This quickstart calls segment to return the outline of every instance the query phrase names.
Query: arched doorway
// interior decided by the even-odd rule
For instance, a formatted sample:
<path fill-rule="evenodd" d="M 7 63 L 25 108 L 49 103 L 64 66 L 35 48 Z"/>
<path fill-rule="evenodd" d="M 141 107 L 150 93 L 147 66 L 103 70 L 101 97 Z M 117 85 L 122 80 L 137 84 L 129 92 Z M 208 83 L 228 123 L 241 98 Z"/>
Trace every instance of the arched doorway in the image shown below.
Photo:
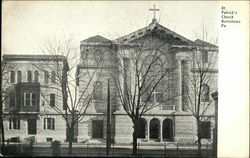
<path fill-rule="evenodd" d="M 150 121 L 150 139 L 159 139 L 160 129 L 160 123 L 158 119 L 154 118 Z"/>
<path fill-rule="evenodd" d="M 163 125 L 162 129 L 163 135 L 163 139 L 168 141 L 172 141 L 173 139 L 173 124 L 171 119 L 165 119 L 163 122 L 162 127 Z"/>
<path fill-rule="evenodd" d="M 145 119 L 141 118 L 142 119 L 139 119 L 136 125 L 137 129 L 137 138 L 145 138 L 146 136 L 146 127 L 147 123 Z"/>

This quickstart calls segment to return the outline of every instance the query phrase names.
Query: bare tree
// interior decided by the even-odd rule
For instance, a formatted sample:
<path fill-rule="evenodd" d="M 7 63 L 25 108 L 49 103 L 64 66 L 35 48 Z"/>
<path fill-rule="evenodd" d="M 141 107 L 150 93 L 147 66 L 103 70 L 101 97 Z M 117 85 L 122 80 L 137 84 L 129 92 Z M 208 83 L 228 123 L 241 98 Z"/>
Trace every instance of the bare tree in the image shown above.
<path fill-rule="evenodd" d="M 9 99 L 9 94 L 8 87 L 10 83 L 10 78 L 8 74 L 9 74 L 12 67 L 7 60 L 2 60 L 1 63 L 1 95 L 0 93 L 1 97 L 0 113 L 0 117 L 1 137 L 1 145 L 3 148 L 5 144 L 4 129 L 3 123 L 4 117 L 4 108 L 3 106 L 5 102 Z M 1 149 L 3 149 L 2 147 Z"/>
<path fill-rule="evenodd" d="M 204 119 L 207 119 L 208 113 L 211 109 L 213 104 L 213 99 L 210 98 L 211 86 L 217 87 L 216 78 L 215 74 L 218 72 L 216 66 L 218 58 L 217 56 L 218 50 L 217 46 L 209 43 L 202 40 L 197 40 L 195 41 L 197 49 L 190 53 L 191 69 L 191 74 L 189 75 L 185 74 L 184 81 L 183 92 L 186 94 L 182 94 L 184 100 L 188 103 L 188 107 L 195 119 L 197 124 L 197 137 L 198 153 L 201 154 L 201 141 L 202 137 L 201 132 L 201 124 Z M 215 92 L 218 89 L 214 89 Z"/>
<path fill-rule="evenodd" d="M 81 90 L 78 90 L 78 84 L 79 76 L 75 76 L 77 64 L 79 64 L 79 58 L 77 54 L 79 53 L 74 46 L 73 37 L 69 36 L 70 37 L 58 38 L 54 37 L 46 40 L 40 48 L 43 54 L 47 54 L 53 64 L 35 64 L 33 65 L 44 72 L 49 71 L 54 73 L 47 76 L 48 78 L 56 84 L 40 85 L 44 90 L 40 92 L 47 105 L 50 105 L 50 100 L 48 100 L 48 96 L 50 95 L 48 90 L 55 90 L 61 93 L 56 96 L 63 104 L 63 109 L 60 104 L 52 106 L 48 106 L 47 108 L 52 109 L 56 112 L 62 116 L 66 123 L 67 131 L 67 138 L 69 142 L 69 149 L 68 153 L 72 155 L 72 145 L 74 140 L 75 132 L 75 128 L 78 123 L 82 120 L 86 111 L 90 104 L 92 97 L 96 90 L 90 91 L 88 90 L 90 85 L 91 85 L 94 77 L 97 73 L 97 71 L 86 71 L 85 76 L 84 74 L 85 84 Z M 97 64 L 101 67 L 102 63 L 102 60 L 99 60 Z M 91 59 L 85 59 L 85 62 L 87 62 Z"/>
<path fill-rule="evenodd" d="M 175 78 L 173 77 L 175 73 L 177 67 L 179 66 L 176 61 L 175 53 L 171 53 L 171 45 L 177 44 L 178 40 L 174 40 L 165 35 L 159 34 L 158 30 L 154 30 L 149 33 L 142 39 L 132 43 L 123 43 L 117 46 L 119 47 L 117 54 L 118 75 L 114 77 L 118 93 L 119 100 L 127 114 L 132 121 L 133 125 L 133 150 L 132 155 L 136 155 L 137 153 L 138 125 L 139 121 L 146 113 L 155 108 L 159 108 L 161 106 L 174 105 L 170 103 L 180 94 L 174 90 L 173 85 Z"/>

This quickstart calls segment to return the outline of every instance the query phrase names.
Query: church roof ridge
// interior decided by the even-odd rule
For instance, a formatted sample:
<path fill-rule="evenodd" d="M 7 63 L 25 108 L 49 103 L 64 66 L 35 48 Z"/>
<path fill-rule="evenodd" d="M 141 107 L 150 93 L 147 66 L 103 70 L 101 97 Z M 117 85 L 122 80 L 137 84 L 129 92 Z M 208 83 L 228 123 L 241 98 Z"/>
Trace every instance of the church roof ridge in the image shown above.
<path fill-rule="evenodd" d="M 149 31 L 153 30 L 156 27 L 158 27 L 158 29 L 162 29 L 163 30 L 167 33 L 173 35 L 175 37 L 179 38 L 193 46 L 194 45 L 196 44 L 191 40 L 190 40 L 179 34 L 167 28 L 160 24 L 156 21 L 152 21 L 149 25 L 145 27 L 135 31 L 127 35 L 121 37 L 114 40 L 112 41 L 115 43 L 126 43 L 131 41 L 137 38 L 139 38 L 143 36 Z"/>
<path fill-rule="evenodd" d="M 93 36 L 81 41 L 82 44 L 82 42 L 86 42 L 101 43 L 111 43 L 112 41 L 102 36 L 98 35 L 94 36 Z"/>

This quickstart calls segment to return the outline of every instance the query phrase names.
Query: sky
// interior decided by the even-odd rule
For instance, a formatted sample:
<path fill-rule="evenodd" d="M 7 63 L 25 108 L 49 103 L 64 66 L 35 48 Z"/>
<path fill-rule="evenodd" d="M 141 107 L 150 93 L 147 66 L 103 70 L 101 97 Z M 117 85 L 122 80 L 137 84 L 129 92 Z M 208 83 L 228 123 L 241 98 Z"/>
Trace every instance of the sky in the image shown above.
<path fill-rule="evenodd" d="M 155 4 L 160 11 L 156 13 L 156 18 L 160 24 L 180 34 L 189 39 L 194 40 L 198 38 L 202 38 L 202 32 L 203 24 L 208 33 L 208 39 L 206 40 L 213 42 L 218 36 L 219 32 L 218 21 L 219 3 L 215 2 L 187 1 L 183 2 L 175 1 L 166 2 L 160 1 L 151 2 L 147 1 L 142 2 L 136 1 L 119 2 L 109 1 L 102 2 L 74 1 L 69 2 L 65 1 L 37 1 L 25 1 L 21 2 L 13 1 L 4 1 L 2 4 L 2 52 L 16 54 L 39 54 L 39 48 L 42 42 L 53 36 L 59 36 L 66 32 L 72 34 L 75 40 L 75 45 L 78 46 L 80 41 L 96 35 L 100 35 L 112 40 L 135 31 L 148 25 L 152 20 L 153 16 L 153 12 L 148 10 Z"/>

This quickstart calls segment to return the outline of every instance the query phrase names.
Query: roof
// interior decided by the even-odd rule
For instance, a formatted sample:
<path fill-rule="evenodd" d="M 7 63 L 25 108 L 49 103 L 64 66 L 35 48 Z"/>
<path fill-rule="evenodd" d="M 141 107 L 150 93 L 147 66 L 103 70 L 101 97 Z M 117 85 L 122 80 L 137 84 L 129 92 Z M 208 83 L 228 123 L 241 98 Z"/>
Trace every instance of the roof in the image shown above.
<path fill-rule="evenodd" d="M 27 60 L 32 61 L 38 61 L 36 60 L 47 61 L 55 60 L 66 61 L 67 63 L 67 58 L 65 56 L 61 55 L 24 55 L 10 54 L 7 54 L 3 55 L 3 60 L 13 60 L 17 61 L 15 60 L 23 61 Z"/>
<path fill-rule="evenodd" d="M 106 38 L 99 35 L 95 35 L 97 36 L 89 37 L 89 38 L 82 41 L 80 42 L 87 42 L 102 43 L 111 43 L 112 41 Z"/>
<path fill-rule="evenodd" d="M 149 32 L 153 30 L 154 29 L 160 30 L 163 33 L 172 35 L 175 38 L 179 38 L 180 40 L 185 42 L 189 44 L 190 45 L 194 45 L 194 43 L 193 41 L 186 38 L 165 27 L 161 25 L 155 21 L 154 21 L 147 26 L 143 28 L 133 32 L 127 35 L 121 37 L 113 41 L 115 43 L 127 43 L 132 41 L 145 35 Z"/>
<path fill-rule="evenodd" d="M 194 42 L 196 46 L 200 46 L 211 47 L 219 47 L 215 45 L 199 39 L 196 39 Z"/>

